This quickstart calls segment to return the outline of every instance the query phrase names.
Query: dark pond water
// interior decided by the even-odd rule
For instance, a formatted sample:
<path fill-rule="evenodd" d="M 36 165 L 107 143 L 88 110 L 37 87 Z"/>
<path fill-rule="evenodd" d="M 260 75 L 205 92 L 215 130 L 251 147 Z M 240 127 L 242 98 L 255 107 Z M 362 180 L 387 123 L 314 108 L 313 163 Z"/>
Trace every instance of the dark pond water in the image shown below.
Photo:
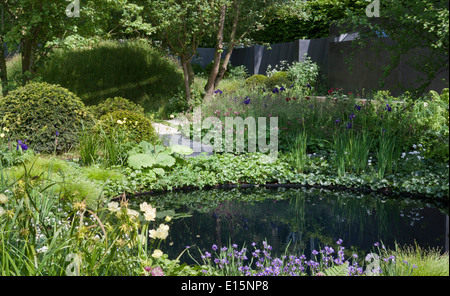
<path fill-rule="evenodd" d="M 374 250 L 374 242 L 382 242 L 389 248 L 395 248 L 395 241 L 401 245 L 418 245 L 423 248 L 437 248 L 448 252 L 448 233 L 449 229 L 448 206 L 438 205 L 421 201 L 402 198 L 389 198 L 372 194 L 358 194 L 344 191 L 336 192 L 327 190 L 303 189 L 245 189 L 196 191 L 184 193 L 180 192 L 139 198 L 139 202 L 146 201 L 165 209 L 173 208 L 178 213 L 187 213 L 191 216 L 173 220 L 169 232 L 169 236 L 161 247 L 172 259 L 177 257 L 187 246 L 191 246 L 191 254 L 198 254 L 195 248 L 211 252 L 211 245 L 226 246 L 234 243 L 241 247 L 245 244 L 251 251 L 250 243 L 256 242 L 261 247 L 264 240 L 273 247 L 272 254 L 282 254 L 289 245 L 289 254 L 310 256 L 313 249 L 318 250 L 326 245 L 333 247 L 338 239 L 342 239 L 345 249 L 362 256 Z M 183 255 L 181 261 L 191 263 L 188 255 Z"/>

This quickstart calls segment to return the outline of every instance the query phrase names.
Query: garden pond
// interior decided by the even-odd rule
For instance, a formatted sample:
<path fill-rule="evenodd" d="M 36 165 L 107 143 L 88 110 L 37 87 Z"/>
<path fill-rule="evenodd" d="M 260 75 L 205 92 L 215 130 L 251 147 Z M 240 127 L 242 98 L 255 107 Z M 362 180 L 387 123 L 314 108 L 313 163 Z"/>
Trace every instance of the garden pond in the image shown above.
<path fill-rule="evenodd" d="M 272 254 L 279 255 L 284 253 L 311 256 L 311 251 L 334 245 L 337 240 L 342 239 L 346 250 L 362 256 L 374 250 L 374 243 L 384 244 L 389 249 L 395 249 L 395 244 L 412 246 L 416 244 L 423 248 L 433 248 L 448 252 L 448 235 L 449 231 L 448 204 L 402 197 L 388 197 L 372 193 L 360 193 L 349 191 L 335 191 L 323 189 L 291 188 L 281 188 L 275 189 L 259 188 L 241 189 L 235 188 L 188 191 L 151 195 L 143 195 L 131 199 L 137 202 L 150 202 L 163 214 L 172 215 L 176 212 L 170 226 L 169 235 L 160 247 L 174 260 L 189 245 L 191 255 L 201 255 L 196 249 L 210 252 L 213 243 L 220 248 L 234 244 L 251 249 L 252 242 L 262 245 L 263 240 L 272 247 Z M 181 262 L 192 263 L 192 258 L 185 254 L 179 258 Z"/>

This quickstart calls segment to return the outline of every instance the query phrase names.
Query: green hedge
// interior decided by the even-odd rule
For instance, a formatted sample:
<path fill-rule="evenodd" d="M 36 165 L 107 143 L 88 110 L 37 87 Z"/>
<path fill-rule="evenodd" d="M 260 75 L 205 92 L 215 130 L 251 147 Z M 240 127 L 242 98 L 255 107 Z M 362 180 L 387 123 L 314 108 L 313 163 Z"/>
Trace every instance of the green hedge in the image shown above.
<path fill-rule="evenodd" d="M 8 137 L 12 140 L 27 140 L 26 144 L 36 152 L 54 152 L 56 147 L 57 152 L 65 152 L 77 143 L 78 135 L 83 121 L 87 122 L 92 121 L 93 117 L 79 98 L 74 94 L 61 86 L 44 83 L 36 83 L 32 82 L 11 92 L 4 99 L 0 100 L 0 126 L 6 127 L 9 131 Z"/>
<path fill-rule="evenodd" d="M 157 110 L 166 101 L 183 90 L 183 75 L 176 62 L 168 58 L 165 53 L 161 53 L 152 47 L 148 42 L 142 41 L 115 42 L 111 41 L 103 41 L 91 49 L 58 50 L 51 54 L 49 59 L 46 63 L 38 72 L 44 81 L 65 87 L 79 96 L 86 105 L 97 105 L 108 98 L 123 97 L 144 107 L 145 111 Z"/>

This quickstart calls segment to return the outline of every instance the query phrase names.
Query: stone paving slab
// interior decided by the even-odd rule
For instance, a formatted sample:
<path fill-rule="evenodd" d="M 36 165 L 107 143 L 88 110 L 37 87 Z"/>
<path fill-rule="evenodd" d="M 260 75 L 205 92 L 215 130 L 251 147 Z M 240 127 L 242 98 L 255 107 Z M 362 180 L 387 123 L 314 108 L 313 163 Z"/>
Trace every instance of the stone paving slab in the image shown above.
<path fill-rule="evenodd" d="M 165 146 L 176 145 L 181 145 L 189 147 L 195 151 L 187 157 L 192 157 L 199 156 L 200 154 L 213 155 L 213 146 L 209 145 L 205 145 L 199 142 L 191 140 L 183 136 L 179 130 L 171 126 L 160 123 L 153 122 L 152 124 L 156 131 L 162 139 Z M 175 120 L 171 120 L 167 122 L 176 125 L 180 124 Z"/>

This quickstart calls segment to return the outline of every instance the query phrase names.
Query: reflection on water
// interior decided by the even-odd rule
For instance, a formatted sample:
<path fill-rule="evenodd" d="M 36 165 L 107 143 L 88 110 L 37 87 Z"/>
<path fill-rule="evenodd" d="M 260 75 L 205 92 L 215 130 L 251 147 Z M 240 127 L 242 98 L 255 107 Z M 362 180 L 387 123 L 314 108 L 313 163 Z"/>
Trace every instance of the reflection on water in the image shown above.
<path fill-rule="evenodd" d="M 140 198 L 139 203 L 144 200 L 163 208 L 175 208 L 177 212 L 191 213 L 190 217 L 174 220 L 169 232 L 169 236 L 161 248 L 169 254 L 169 258 L 175 258 L 184 250 L 185 246 L 197 246 L 203 251 L 211 251 L 211 245 L 226 246 L 231 243 L 249 247 L 252 242 L 261 244 L 265 239 L 273 248 L 273 253 L 282 254 L 289 246 L 289 254 L 301 254 L 310 255 L 313 249 L 318 250 L 326 245 L 333 246 L 338 239 L 343 239 L 347 251 L 363 256 L 372 250 L 374 242 L 383 242 L 388 248 L 395 248 L 395 241 L 401 245 L 412 245 L 416 243 L 423 248 L 434 247 L 448 251 L 448 207 L 438 206 L 419 201 L 408 200 L 404 198 L 390 199 L 372 194 L 357 194 L 349 192 L 335 192 L 327 190 L 303 189 L 245 189 L 197 191 L 186 193 L 172 193 L 156 196 L 148 196 L 144 199 Z"/>

